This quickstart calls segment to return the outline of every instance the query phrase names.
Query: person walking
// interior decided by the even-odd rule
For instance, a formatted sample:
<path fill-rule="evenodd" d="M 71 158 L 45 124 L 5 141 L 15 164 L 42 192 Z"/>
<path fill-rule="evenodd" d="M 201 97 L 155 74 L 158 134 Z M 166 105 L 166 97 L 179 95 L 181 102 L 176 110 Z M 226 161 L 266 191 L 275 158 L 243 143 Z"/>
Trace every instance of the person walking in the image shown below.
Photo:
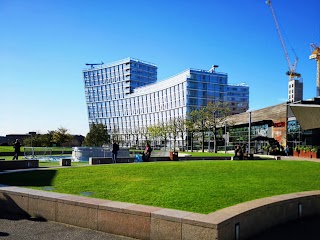
<path fill-rule="evenodd" d="M 112 158 L 112 162 L 115 163 L 117 162 L 117 154 L 119 150 L 119 146 L 115 140 L 113 143 Z"/>
<path fill-rule="evenodd" d="M 13 145 L 14 151 L 14 156 L 12 160 L 18 160 L 18 157 L 20 153 L 20 149 L 21 145 L 18 139 L 16 139 Z"/>

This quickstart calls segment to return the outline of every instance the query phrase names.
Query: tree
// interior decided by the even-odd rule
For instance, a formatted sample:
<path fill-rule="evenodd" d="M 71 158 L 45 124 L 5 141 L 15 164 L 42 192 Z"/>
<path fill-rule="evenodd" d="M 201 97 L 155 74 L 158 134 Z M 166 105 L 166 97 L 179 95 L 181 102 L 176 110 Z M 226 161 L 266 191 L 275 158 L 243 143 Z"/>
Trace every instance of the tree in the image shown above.
<path fill-rule="evenodd" d="M 186 128 L 186 119 L 182 118 L 183 117 L 178 117 L 176 120 L 176 121 L 178 132 L 180 132 L 182 140 L 182 151 L 186 150 L 185 149 L 184 141 L 185 133 L 184 135 Z"/>
<path fill-rule="evenodd" d="M 150 136 L 152 139 L 155 146 L 155 141 L 159 136 L 160 138 L 160 127 L 157 125 L 153 125 L 148 127 L 147 126 L 147 131 L 150 135 Z"/>
<path fill-rule="evenodd" d="M 64 143 L 69 142 L 72 138 L 72 136 L 68 133 L 68 129 L 61 127 L 59 128 L 57 129 L 59 130 L 54 131 L 52 138 L 52 141 L 56 143 L 58 147 L 59 146 L 63 146 Z"/>
<path fill-rule="evenodd" d="M 92 123 L 91 127 L 90 125 L 90 130 L 86 136 L 84 140 L 83 145 L 86 146 L 100 147 L 104 144 L 106 144 L 110 143 L 110 137 L 107 130 L 103 124 L 98 124 Z"/>
<path fill-rule="evenodd" d="M 216 141 L 218 132 L 217 129 L 221 129 L 226 123 L 226 120 L 228 116 L 230 116 L 231 113 L 227 103 L 221 102 L 209 102 L 207 106 L 203 108 L 205 120 L 204 123 L 205 124 L 208 131 L 213 133 L 214 141 L 214 152 L 217 152 L 216 145 Z"/>
<path fill-rule="evenodd" d="M 188 113 L 185 123 L 188 137 L 190 133 L 191 152 L 193 152 L 193 142 L 194 134 L 196 131 L 196 126 L 198 111 L 200 111 L 196 109 Z"/>
<path fill-rule="evenodd" d="M 178 122 L 177 118 L 174 118 L 170 120 L 167 126 L 168 132 L 169 130 L 170 135 L 172 135 L 174 141 L 173 144 L 173 151 L 175 151 L 176 147 L 176 141 L 179 131 L 178 126 Z"/>

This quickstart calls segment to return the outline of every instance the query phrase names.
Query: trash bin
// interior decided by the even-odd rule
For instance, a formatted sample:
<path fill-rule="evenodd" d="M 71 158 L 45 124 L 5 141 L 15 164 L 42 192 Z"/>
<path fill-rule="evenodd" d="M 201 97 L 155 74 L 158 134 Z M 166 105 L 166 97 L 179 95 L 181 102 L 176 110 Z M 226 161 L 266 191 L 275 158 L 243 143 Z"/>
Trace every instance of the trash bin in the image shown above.
<path fill-rule="evenodd" d="M 170 160 L 174 161 L 178 161 L 178 152 L 170 152 Z"/>

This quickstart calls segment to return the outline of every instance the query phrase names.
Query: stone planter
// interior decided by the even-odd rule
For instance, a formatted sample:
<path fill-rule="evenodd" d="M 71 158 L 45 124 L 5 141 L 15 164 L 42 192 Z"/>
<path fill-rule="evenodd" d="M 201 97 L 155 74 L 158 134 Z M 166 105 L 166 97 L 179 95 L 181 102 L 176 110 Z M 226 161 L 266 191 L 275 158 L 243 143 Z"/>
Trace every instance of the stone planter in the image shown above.
<path fill-rule="evenodd" d="M 317 158 L 317 153 L 315 152 L 309 152 L 310 158 Z"/>

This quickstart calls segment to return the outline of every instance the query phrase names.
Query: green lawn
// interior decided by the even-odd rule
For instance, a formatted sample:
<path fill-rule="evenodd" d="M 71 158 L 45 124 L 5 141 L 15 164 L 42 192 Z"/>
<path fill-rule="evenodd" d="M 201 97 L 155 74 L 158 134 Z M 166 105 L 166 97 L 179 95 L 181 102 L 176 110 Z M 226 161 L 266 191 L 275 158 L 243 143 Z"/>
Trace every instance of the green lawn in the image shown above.
<path fill-rule="evenodd" d="M 13 146 L 0 146 L 0 152 L 14 152 L 14 150 Z M 51 151 L 72 151 L 72 148 L 70 147 L 65 147 L 67 148 L 61 147 L 49 147 L 53 150 Z M 24 147 L 21 147 L 20 150 L 22 152 L 24 152 Z M 35 147 L 35 149 L 37 149 L 40 147 Z"/>
<path fill-rule="evenodd" d="M 155 206 L 189 211 L 201 213 L 208 213 L 243 202 L 264 197 L 288 193 L 320 189 L 320 164 L 315 162 L 291 161 L 265 161 L 202 161 L 168 162 L 141 163 L 106 165 L 85 167 L 52 169 L 30 172 L 24 172 L 0 175 L 0 183 L 19 186 L 30 187 L 43 190 L 48 188 L 58 192 L 80 195 L 84 194 L 93 197 Z"/>
<path fill-rule="evenodd" d="M 180 153 L 192 155 L 192 156 L 197 157 L 213 156 L 234 156 L 234 154 L 217 153 L 209 152 L 178 152 Z"/>

